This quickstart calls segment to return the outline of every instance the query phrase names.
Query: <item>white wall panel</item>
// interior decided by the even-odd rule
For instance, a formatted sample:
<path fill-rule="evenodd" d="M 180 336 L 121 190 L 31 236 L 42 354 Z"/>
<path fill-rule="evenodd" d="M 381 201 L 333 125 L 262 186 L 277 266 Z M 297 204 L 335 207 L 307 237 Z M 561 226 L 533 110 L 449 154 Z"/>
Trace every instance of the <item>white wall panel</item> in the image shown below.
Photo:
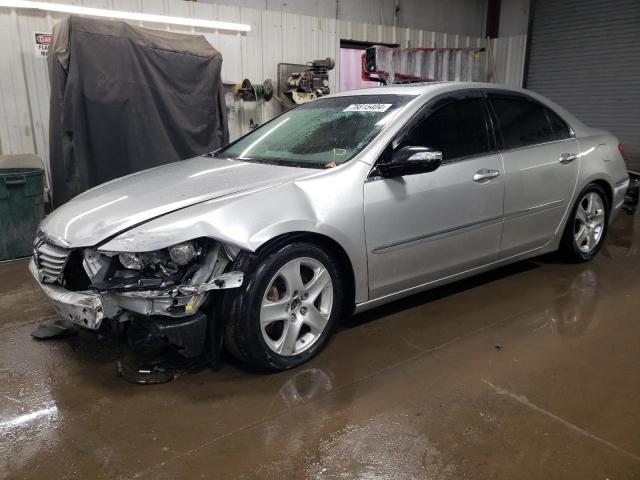
<path fill-rule="evenodd" d="M 251 25 L 251 31 L 246 33 L 207 30 L 189 27 L 136 23 L 141 26 L 202 35 L 223 55 L 222 77 L 224 82 L 240 83 L 245 77 L 259 83 L 268 77 L 277 82 L 277 63 L 301 63 L 326 57 L 339 58 L 340 39 L 390 43 L 397 43 L 404 47 L 430 47 L 485 46 L 486 39 L 430 31 L 362 23 L 276 11 L 262 10 L 233 6 L 169 0 L 66 0 L 70 3 L 95 7 L 246 23 Z M 62 19 L 64 15 L 22 10 L 0 9 L 0 154 L 34 153 L 48 161 L 49 80 L 46 60 L 35 56 L 33 32 L 50 32 L 54 23 Z M 492 40 L 496 66 L 496 81 L 520 86 L 524 54 L 524 36 Z M 230 100 L 228 106 L 230 137 L 235 138 L 247 131 L 250 119 L 261 123 L 281 112 L 278 102 L 259 103 Z M 330 89 L 337 92 L 340 66 L 336 64 L 336 69 L 330 72 Z"/>
<path fill-rule="evenodd" d="M 31 127 L 29 132 L 32 138 L 34 151 L 43 151 L 48 149 L 48 139 L 49 135 L 48 126 L 49 99 L 50 91 L 47 58 L 36 58 L 32 57 L 33 61 L 23 61 L 25 87 L 28 95 L 29 117 Z M 22 51 L 30 49 L 33 55 L 34 32 L 39 32 L 39 27 L 43 21 L 48 22 L 47 15 L 43 12 L 37 17 L 17 16 L 18 30 L 18 40 Z"/>
<path fill-rule="evenodd" d="M 32 153 L 35 149 L 33 138 L 34 134 L 31 119 L 29 100 L 29 94 L 23 61 L 20 46 L 15 40 L 20 38 L 17 13 L 5 10 L 0 17 L 0 45 L 3 45 L 1 56 L 2 60 L 0 64 L 0 124 L 0 147 L 3 151 Z"/>
<path fill-rule="evenodd" d="M 490 76 L 488 80 L 495 83 L 505 84 L 510 86 L 521 87 L 523 83 L 523 78 L 526 42 L 526 35 L 520 35 L 518 36 L 504 37 L 491 40 L 491 46 L 493 57 L 495 63 L 494 76 Z"/>

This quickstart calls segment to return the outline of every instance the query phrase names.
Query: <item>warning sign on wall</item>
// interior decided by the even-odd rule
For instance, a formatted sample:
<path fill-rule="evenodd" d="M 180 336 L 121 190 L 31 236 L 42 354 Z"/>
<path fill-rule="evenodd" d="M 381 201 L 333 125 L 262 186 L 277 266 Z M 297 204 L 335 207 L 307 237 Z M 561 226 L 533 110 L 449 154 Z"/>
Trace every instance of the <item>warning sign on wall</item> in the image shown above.
<path fill-rule="evenodd" d="M 35 53 L 36 57 L 46 58 L 47 56 L 52 39 L 52 33 L 34 33 L 35 39 Z"/>

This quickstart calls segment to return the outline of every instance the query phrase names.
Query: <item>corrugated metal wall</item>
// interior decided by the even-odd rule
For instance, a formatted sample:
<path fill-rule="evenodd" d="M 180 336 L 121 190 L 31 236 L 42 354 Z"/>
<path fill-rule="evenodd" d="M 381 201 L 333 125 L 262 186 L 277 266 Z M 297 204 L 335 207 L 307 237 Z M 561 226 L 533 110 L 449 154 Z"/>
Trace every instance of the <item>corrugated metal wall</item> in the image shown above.
<path fill-rule="evenodd" d="M 551 0 L 536 0 L 533 19 L 527 87 L 548 97 L 567 109 L 590 126 L 610 130 L 624 143 L 631 168 L 640 169 L 640 0 L 566 0 L 562 2 Z"/>
<path fill-rule="evenodd" d="M 521 87 L 523 82 L 524 67 L 527 35 L 519 35 L 500 38 L 492 39 L 490 45 L 491 48 L 489 60 L 493 62 L 493 69 L 489 69 L 489 81 L 496 83 L 512 86 Z"/>
<path fill-rule="evenodd" d="M 247 34 L 174 26 L 165 29 L 179 32 L 203 34 L 223 55 L 222 77 L 225 82 L 240 83 L 244 77 L 256 82 L 267 78 L 276 79 L 278 62 L 304 63 L 310 60 L 328 57 L 339 58 L 340 39 L 358 40 L 373 42 L 397 43 L 404 47 L 439 47 L 486 46 L 486 39 L 404 28 L 397 28 L 263 10 L 174 0 L 80 0 L 72 3 L 87 6 L 159 14 L 230 21 L 250 24 L 252 28 Z M 35 55 L 34 33 L 51 33 L 52 25 L 63 16 L 41 12 L 0 8 L 0 154 L 35 153 L 48 162 L 48 126 L 49 84 L 46 60 Z M 491 40 L 494 62 L 486 55 L 488 71 L 497 72 L 490 80 L 517 86 L 521 84 L 524 49 L 524 36 Z M 236 138 L 247 131 L 250 119 L 261 123 L 280 112 L 280 105 L 275 101 L 257 104 L 228 98 L 230 136 Z M 338 88 L 339 68 L 338 64 L 330 76 L 330 88 L 335 92 Z M 139 25 L 159 29 L 157 24 Z"/>

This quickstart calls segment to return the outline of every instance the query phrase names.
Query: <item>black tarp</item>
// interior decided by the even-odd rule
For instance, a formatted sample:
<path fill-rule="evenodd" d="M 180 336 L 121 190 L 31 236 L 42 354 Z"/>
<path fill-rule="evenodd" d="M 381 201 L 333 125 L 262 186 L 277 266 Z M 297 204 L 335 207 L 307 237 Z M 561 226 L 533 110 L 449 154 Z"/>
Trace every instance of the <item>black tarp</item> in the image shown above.
<path fill-rule="evenodd" d="M 221 73 L 222 56 L 204 37 L 135 27 L 122 21 L 100 20 L 72 16 L 55 25 L 49 57 L 51 88 L 50 131 L 50 159 L 54 207 L 59 206 L 78 194 L 98 184 L 130 173 L 206 153 L 228 143 L 228 132 Z"/>

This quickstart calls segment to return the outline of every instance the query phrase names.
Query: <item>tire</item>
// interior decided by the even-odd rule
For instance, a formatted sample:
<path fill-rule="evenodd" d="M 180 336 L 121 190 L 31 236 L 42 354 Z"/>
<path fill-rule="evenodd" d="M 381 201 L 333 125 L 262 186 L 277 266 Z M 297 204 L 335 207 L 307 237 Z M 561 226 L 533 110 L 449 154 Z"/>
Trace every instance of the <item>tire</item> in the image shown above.
<path fill-rule="evenodd" d="M 341 313 L 344 303 L 344 290 L 339 265 L 333 257 L 322 248 L 314 244 L 301 242 L 282 245 L 257 258 L 241 253 L 235 264 L 245 271 L 245 280 L 239 289 L 229 290 L 224 309 L 228 314 L 225 335 L 225 346 L 232 355 L 249 366 L 263 370 L 280 371 L 295 367 L 309 360 L 319 353 L 326 344 Z"/>
<path fill-rule="evenodd" d="M 596 184 L 590 184 L 581 191 L 567 221 L 561 242 L 560 252 L 565 260 L 574 263 L 580 263 L 592 260 L 597 254 L 605 241 L 610 215 L 610 204 L 607 196 L 603 188 Z M 589 205 L 593 205 L 593 211 L 589 211 Z M 589 204 L 589 198 L 593 202 Z"/>

